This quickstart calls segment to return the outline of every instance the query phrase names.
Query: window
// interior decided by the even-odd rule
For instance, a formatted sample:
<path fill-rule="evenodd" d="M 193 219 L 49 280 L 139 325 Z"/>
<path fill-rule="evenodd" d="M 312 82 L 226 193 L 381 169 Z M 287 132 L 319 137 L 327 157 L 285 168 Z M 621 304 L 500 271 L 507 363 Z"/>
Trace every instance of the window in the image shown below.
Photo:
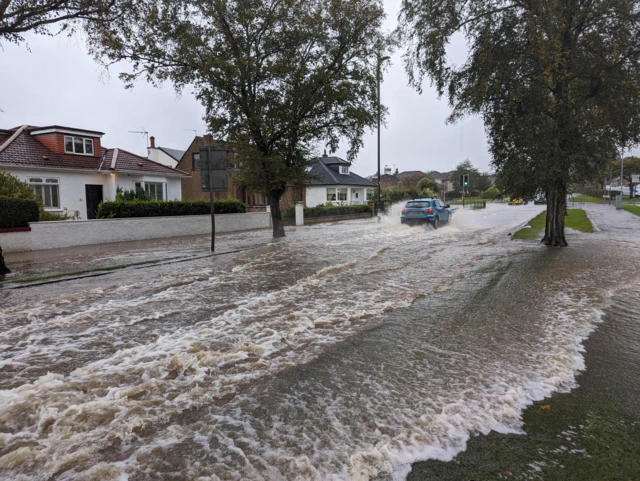
<path fill-rule="evenodd" d="M 59 192 L 59 179 L 53 178 L 29 178 L 29 184 L 33 189 L 36 196 L 46 209 L 60 209 Z"/>
<path fill-rule="evenodd" d="M 347 175 L 349 174 L 349 167 L 347 166 L 342 166 L 341 164 L 340 169 L 340 174 Z"/>
<path fill-rule="evenodd" d="M 346 201 L 347 199 L 347 188 L 339 188 L 338 191 L 338 200 L 341 201 Z"/>
<path fill-rule="evenodd" d="M 374 190 L 372 189 L 367 189 L 366 194 L 367 201 L 368 200 L 373 200 L 374 194 Z"/>
<path fill-rule="evenodd" d="M 431 202 L 427 201 L 412 201 L 407 203 L 405 207 L 408 208 L 430 208 L 431 206 Z"/>
<path fill-rule="evenodd" d="M 327 201 L 336 201 L 336 189 L 334 188 L 327 188 Z"/>
<path fill-rule="evenodd" d="M 144 186 L 146 194 L 156 201 L 160 201 L 164 200 L 164 195 L 163 197 L 164 189 L 164 183 L 151 183 L 145 182 Z"/>
<path fill-rule="evenodd" d="M 93 147 L 93 139 L 89 138 L 78 137 L 70 136 L 64 136 L 65 150 L 66 153 L 70 153 L 88 155 L 93 155 L 94 152 Z"/>
<path fill-rule="evenodd" d="M 193 153 L 192 156 L 192 162 L 193 162 L 192 166 L 192 170 L 200 170 L 200 154 L 199 152 L 197 153 Z"/>

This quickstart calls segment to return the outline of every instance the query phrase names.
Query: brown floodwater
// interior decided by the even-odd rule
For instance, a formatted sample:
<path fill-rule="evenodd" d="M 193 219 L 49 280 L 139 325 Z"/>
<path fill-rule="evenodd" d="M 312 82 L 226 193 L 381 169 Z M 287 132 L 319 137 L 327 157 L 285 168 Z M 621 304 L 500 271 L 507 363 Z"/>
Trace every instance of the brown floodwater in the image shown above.
<path fill-rule="evenodd" d="M 542 210 L 538 206 L 491 205 L 486 211 L 457 211 L 451 224 L 436 230 L 400 226 L 397 209 L 388 218 L 290 229 L 287 238 L 272 242 L 264 232 L 224 236 L 220 250 L 244 249 L 239 253 L 110 273 L 105 276 L 0 292 L 0 480 L 367 480 L 404 479 L 414 461 L 430 458 L 449 459 L 464 448 L 470 435 L 492 431 L 520 433 L 522 408 L 555 392 L 574 388 L 576 373 L 583 368 L 582 341 L 597 327 L 612 296 L 623 287 L 638 283 L 640 224 L 604 207 L 589 208 L 598 231 L 592 235 L 571 233 L 569 249 L 550 250 L 533 243 L 513 241 L 507 235 Z M 92 256 L 134 260 L 181 257 L 206 253 L 206 239 L 196 238 L 143 248 L 123 246 L 117 257 L 107 249 Z M 35 270 L 40 259 L 27 256 L 21 261 Z M 91 255 L 83 251 L 77 253 L 78 266 Z M 75 257 L 58 253 L 60 266 Z M 611 275 L 624 269 L 624 282 Z"/>

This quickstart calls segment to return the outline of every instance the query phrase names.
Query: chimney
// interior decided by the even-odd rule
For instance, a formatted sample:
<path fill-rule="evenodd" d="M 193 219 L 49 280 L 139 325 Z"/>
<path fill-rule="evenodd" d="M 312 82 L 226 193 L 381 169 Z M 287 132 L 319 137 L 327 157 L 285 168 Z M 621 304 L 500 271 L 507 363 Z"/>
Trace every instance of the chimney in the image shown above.
<path fill-rule="evenodd" d="M 327 153 L 325 148 L 323 155 L 323 158 L 326 158 L 327 157 Z"/>
<path fill-rule="evenodd" d="M 150 148 L 154 148 L 156 147 L 155 144 L 155 138 L 156 137 L 152 136 L 149 138 L 150 144 Z"/>
<path fill-rule="evenodd" d="M 399 169 L 397 168 L 396 167 L 395 175 L 398 175 L 399 173 Z"/>

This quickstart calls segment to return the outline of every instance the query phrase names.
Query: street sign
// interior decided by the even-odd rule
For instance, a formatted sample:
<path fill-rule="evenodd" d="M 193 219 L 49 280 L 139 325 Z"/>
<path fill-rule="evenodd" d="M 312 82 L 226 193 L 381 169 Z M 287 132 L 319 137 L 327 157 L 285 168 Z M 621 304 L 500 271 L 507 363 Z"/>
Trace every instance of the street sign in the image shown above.
<path fill-rule="evenodd" d="M 630 177 L 632 177 L 632 183 L 637 184 L 635 183 L 640 183 L 640 174 L 634 174 Z"/>
<path fill-rule="evenodd" d="M 200 150 L 201 186 L 202 192 L 226 192 L 228 188 L 227 159 L 227 149 L 219 146 L 204 148 Z"/>

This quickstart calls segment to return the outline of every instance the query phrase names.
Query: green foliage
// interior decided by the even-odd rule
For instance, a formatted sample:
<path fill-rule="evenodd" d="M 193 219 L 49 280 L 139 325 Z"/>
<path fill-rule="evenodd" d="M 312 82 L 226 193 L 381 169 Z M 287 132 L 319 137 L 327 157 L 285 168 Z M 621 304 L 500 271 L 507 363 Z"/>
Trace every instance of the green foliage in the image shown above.
<path fill-rule="evenodd" d="M 438 192 L 439 188 L 438 184 L 430 177 L 426 176 L 419 180 L 417 184 L 417 188 L 421 191 L 429 190 L 432 192 Z"/>
<path fill-rule="evenodd" d="M 542 212 L 528 223 L 528 227 L 518 230 L 512 237 L 513 239 L 526 240 L 540 240 L 544 234 L 546 221 L 546 212 Z M 586 233 L 593 233 L 594 229 L 585 211 L 580 209 L 569 209 L 565 218 L 566 227 Z"/>
<path fill-rule="evenodd" d="M 371 213 L 371 207 L 367 204 L 363 205 L 349 205 L 343 206 L 325 205 L 321 205 L 311 208 L 304 208 L 304 217 L 318 217 L 333 216 L 366 213 Z M 295 218 L 295 211 L 294 207 L 291 207 L 283 213 L 283 218 Z"/>
<path fill-rule="evenodd" d="M 41 209 L 39 219 L 39 221 L 62 221 L 70 219 L 70 215 L 67 209 L 66 209 L 61 213 L 46 211 L 43 209 Z"/>
<path fill-rule="evenodd" d="M 0 197 L 0 229 L 5 228 L 12 228 L 27 227 L 29 223 L 38 221 L 40 213 L 40 206 L 35 200 L 25 199 L 15 197 L 11 198 L 4 198 Z"/>
<path fill-rule="evenodd" d="M 100 203 L 96 217 L 100 219 L 113 218 L 151 217 L 162 216 L 206 215 L 210 213 L 210 201 L 195 201 L 191 202 L 183 201 L 170 201 L 164 202 L 136 200 L 132 201 L 108 202 Z M 237 200 L 229 198 L 230 199 L 215 199 L 215 210 L 216 214 L 240 213 L 246 213 L 248 208 L 247 205 Z"/>
<path fill-rule="evenodd" d="M 119 185 L 116 190 L 116 202 L 127 201 L 139 200 L 144 201 L 149 201 L 153 200 L 145 191 L 142 187 L 138 187 L 134 189 L 122 189 Z"/>
<path fill-rule="evenodd" d="M 27 183 L 22 181 L 8 172 L 0 170 L 0 197 L 16 198 L 32 200 L 36 200 L 36 198 L 33 189 Z"/>
<path fill-rule="evenodd" d="M 486 199 L 490 199 L 492 200 L 497 198 L 501 196 L 501 192 L 500 191 L 497 187 L 493 186 L 492 186 L 487 189 L 483 192 L 482 198 Z"/>
<path fill-rule="evenodd" d="M 25 40 L 23 35 L 28 32 L 33 32 L 39 34 L 50 34 L 49 26 L 57 23 L 60 32 L 64 31 L 69 35 L 75 32 L 76 21 L 87 21 L 90 26 L 92 22 L 109 21 L 111 15 L 117 15 L 120 11 L 119 0 L 92 0 L 87 2 L 74 0 L 3 0 L 0 4 L 0 45 L 3 40 L 13 43 L 19 43 Z"/>
<path fill-rule="evenodd" d="M 90 32 L 90 45 L 96 58 L 109 65 L 122 60 L 130 60 L 132 73 L 122 73 L 121 77 L 130 87 L 139 76 L 157 85 L 168 80 L 179 90 L 188 85 L 206 109 L 205 120 L 213 136 L 234 145 L 239 157 L 240 167 L 234 178 L 235 184 L 270 197 L 275 235 L 284 235 L 284 231 L 276 233 L 280 213 L 278 202 L 287 187 L 308 182 L 307 168 L 315 147 L 322 141 L 335 152 L 343 139 L 349 143 L 348 159 L 353 159 L 361 146 L 365 129 L 376 124 L 378 113 L 375 93 L 377 66 L 373 58 L 376 53 L 384 54 L 389 42 L 380 31 L 385 12 L 379 0 L 348 0 L 321 2 L 294 0 L 270 1 L 242 0 L 178 0 L 159 4 L 154 0 L 140 0 L 135 2 L 118 18 Z"/>

